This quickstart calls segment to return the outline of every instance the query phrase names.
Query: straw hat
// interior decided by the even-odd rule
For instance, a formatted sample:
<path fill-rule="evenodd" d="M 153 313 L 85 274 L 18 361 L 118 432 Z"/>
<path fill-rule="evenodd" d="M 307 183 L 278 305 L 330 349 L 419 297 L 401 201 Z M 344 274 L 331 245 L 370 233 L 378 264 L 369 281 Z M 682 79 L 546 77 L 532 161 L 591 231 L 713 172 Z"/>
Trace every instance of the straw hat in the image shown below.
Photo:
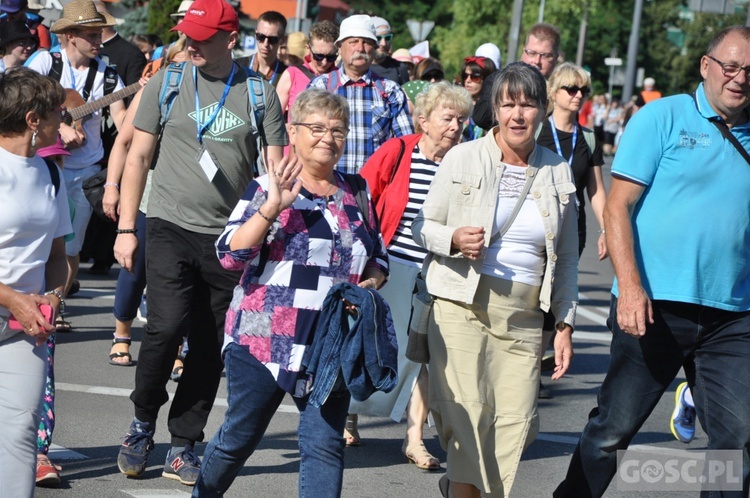
<path fill-rule="evenodd" d="M 117 25 L 114 17 L 107 13 L 99 13 L 91 0 L 74 0 L 63 7 L 61 18 L 52 25 L 50 29 L 51 33 L 61 33 L 71 29 L 84 28 L 100 28 Z"/>

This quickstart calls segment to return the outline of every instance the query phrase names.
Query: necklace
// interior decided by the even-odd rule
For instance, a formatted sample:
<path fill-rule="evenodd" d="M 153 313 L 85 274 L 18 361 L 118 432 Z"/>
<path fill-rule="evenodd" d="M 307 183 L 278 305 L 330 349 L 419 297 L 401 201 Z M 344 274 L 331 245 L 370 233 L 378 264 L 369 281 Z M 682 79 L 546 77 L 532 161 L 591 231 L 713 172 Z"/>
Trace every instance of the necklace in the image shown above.
<path fill-rule="evenodd" d="M 315 196 L 320 197 L 326 198 L 331 192 L 336 185 L 335 178 L 334 181 L 330 183 L 329 187 L 324 194 L 320 195 L 314 192 L 309 184 L 300 178 L 300 180 L 309 192 Z"/>

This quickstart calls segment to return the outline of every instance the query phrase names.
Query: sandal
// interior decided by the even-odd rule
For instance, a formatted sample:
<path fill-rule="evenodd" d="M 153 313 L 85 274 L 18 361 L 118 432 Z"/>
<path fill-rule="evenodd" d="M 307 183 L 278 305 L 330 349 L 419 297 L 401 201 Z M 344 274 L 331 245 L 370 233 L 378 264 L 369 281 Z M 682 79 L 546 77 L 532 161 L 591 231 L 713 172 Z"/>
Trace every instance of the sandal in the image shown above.
<path fill-rule="evenodd" d="M 405 437 L 402 447 L 402 451 L 408 462 L 414 463 L 419 469 L 432 471 L 441 469 L 439 460 L 427 451 L 423 441 L 408 444 L 408 439 Z"/>
<path fill-rule="evenodd" d="M 56 318 L 54 323 L 55 327 L 55 331 L 61 333 L 68 333 L 73 332 L 73 329 L 71 323 L 65 320 L 62 310 Z"/>
<path fill-rule="evenodd" d="M 361 441 L 357 426 L 358 420 L 358 415 L 347 415 L 346 426 L 344 432 L 344 437 L 346 441 L 346 446 L 361 446 Z"/>
<path fill-rule="evenodd" d="M 131 337 L 120 337 L 114 336 L 112 343 L 113 348 L 119 344 L 124 344 L 128 346 L 128 351 L 111 352 L 109 355 L 109 364 L 117 366 L 129 367 L 134 365 L 134 362 L 132 360 L 132 355 L 128 352 L 131 344 Z M 118 362 L 114 360 L 120 358 L 127 358 L 127 362 Z"/>

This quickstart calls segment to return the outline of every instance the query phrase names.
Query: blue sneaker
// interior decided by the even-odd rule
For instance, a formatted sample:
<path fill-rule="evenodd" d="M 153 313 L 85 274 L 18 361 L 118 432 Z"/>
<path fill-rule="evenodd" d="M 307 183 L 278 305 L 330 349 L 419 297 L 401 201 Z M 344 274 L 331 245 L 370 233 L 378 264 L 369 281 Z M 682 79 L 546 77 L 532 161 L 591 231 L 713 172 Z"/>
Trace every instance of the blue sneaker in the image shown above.
<path fill-rule="evenodd" d="M 688 405 L 685 401 L 685 394 L 689 388 L 687 382 L 683 382 L 677 388 L 675 394 L 675 406 L 670 423 L 671 432 L 676 439 L 684 443 L 688 443 L 693 440 L 695 433 L 695 425 L 696 411 L 694 406 Z"/>
<path fill-rule="evenodd" d="M 176 480 L 183 484 L 193 486 L 196 482 L 200 473 L 200 467 L 201 463 L 192 446 L 187 444 L 183 450 L 175 449 L 170 450 L 167 456 L 162 475 L 164 477 Z"/>
<path fill-rule="evenodd" d="M 126 435 L 119 452 L 117 462 L 119 470 L 124 474 L 128 476 L 137 478 L 141 476 L 145 470 L 149 454 L 154 447 L 154 443 L 153 439 L 154 433 L 150 423 L 145 422 L 141 422 L 134 420 L 131 424 L 129 431 Z"/>
<path fill-rule="evenodd" d="M 140 321 L 145 322 L 147 322 L 147 299 L 146 295 L 142 295 L 141 301 L 137 311 L 137 317 Z"/>

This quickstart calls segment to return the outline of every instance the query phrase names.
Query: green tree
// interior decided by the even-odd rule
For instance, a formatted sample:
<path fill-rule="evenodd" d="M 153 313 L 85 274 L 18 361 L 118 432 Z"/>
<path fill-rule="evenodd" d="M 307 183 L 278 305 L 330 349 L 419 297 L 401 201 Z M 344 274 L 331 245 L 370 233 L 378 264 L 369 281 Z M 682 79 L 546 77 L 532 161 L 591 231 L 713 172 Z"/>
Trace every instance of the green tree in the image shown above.
<path fill-rule="evenodd" d="M 120 35 L 127 39 L 136 34 L 143 34 L 147 33 L 148 25 L 148 14 L 149 10 L 148 6 L 140 7 L 136 5 L 136 0 L 123 0 L 122 5 L 132 10 L 125 16 L 123 22 L 117 26 L 117 30 Z"/>
<path fill-rule="evenodd" d="M 170 14 L 176 12 L 180 4 L 180 0 L 153 0 L 149 2 L 148 15 L 148 19 L 147 32 L 158 35 L 166 44 L 177 39 L 177 33 L 169 31 L 174 25 L 173 19 L 170 16 Z"/>

